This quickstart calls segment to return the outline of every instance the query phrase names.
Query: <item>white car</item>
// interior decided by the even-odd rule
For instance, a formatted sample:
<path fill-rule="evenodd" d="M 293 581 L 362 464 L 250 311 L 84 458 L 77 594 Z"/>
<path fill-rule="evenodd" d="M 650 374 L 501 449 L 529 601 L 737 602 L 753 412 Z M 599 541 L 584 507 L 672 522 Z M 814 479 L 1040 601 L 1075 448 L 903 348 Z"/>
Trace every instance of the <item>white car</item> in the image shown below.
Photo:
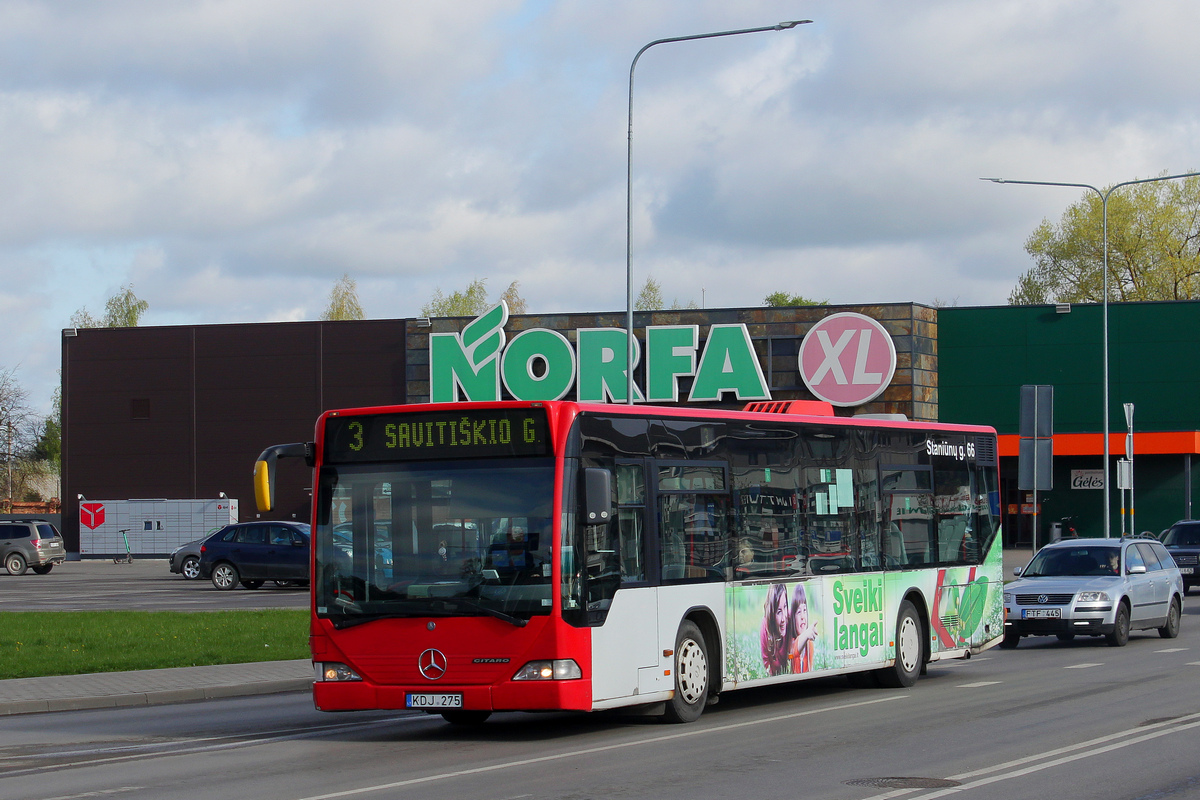
<path fill-rule="evenodd" d="M 1162 543 L 1150 538 L 1130 537 L 1118 539 L 1078 539 L 1058 541 L 1041 549 L 1025 568 L 1013 571 L 1019 578 L 1004 587 L 1005 635 L 1000 647 L 1015 648 L 1022 636 L 1053 635 L 1066 642 L 1078 635 L 1105 636 L 1111 646 L 1125 646 L 1131 630 L 1156 629 L 1164 639 L 1178 636 L 1185 587 L 1179 570 Z"/>

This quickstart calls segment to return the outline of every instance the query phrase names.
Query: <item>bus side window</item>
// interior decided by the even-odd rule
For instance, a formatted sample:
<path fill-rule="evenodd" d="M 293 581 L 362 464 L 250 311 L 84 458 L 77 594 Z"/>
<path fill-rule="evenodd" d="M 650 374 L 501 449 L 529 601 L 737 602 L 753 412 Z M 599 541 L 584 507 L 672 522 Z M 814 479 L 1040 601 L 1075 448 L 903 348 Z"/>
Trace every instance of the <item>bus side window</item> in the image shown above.
<path fill-rule="evenodd" d="M 644 557 L 645 473 L 643 464 L 616 464 L 612 488 L 614 513 L 608 524 L 586 527 L 587 608 L 590 625 L 602 625 L 615 592 L 622 584 L 646 581 Z"/>
<path fill-rule="evenodd" d="M 644 546 L 645 484 L 644 469 L 641 464 L 618 464 L 616 470 L 616 500 L 621 581 L 626 583 L 645 581 Z"/>
<path fill-rule="evenodd" d="M 729 550 L 729 497 L 725 495 L 687 494 L 665 494 L 660 496 L 659 523 L 662 540 L 662 577 L 664 581 L 723 581 L 725 577 L 724 565 Z"/>

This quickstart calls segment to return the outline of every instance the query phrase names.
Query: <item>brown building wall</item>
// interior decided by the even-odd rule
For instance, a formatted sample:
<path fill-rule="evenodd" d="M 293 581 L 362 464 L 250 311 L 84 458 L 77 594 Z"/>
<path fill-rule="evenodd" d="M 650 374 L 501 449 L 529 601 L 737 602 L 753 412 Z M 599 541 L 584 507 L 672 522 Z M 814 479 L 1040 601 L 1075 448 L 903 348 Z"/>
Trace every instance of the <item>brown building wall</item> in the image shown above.
<path fill-rule="evenodd" d="M 81 329 L 63 338 L 63 533 L 70 551 L 79 550 L 79 493 L 91 500 L 141 498 L 216 498 L 219 491 L 239 500 L 241 519 L 254 518 L 252 475 L 254 459 L 267 445 L 312 439 L 316 417 L 326 408 L 403 402 L 405 320 L 344 321 L 115 329 Z M 279 517 L 308 519 L 310 475 L 302 465 L 286 462 L 280 464 Z"/>

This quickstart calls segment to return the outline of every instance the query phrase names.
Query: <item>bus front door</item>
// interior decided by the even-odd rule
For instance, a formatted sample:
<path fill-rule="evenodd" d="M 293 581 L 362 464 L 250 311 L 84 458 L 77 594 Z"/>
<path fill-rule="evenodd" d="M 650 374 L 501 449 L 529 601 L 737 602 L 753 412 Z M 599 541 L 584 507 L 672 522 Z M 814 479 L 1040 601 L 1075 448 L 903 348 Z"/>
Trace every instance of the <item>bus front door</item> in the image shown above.
<path fill-rule="evenodd" d="M 640 460 L 617 461 L 613 480 L 614 510 L 613 520 L 606 526 L 592 529 L 587 545 L 588 582 L 589 586 L 588 608 L 592 629 L 593 701 L 600 701 L 628 697 L 654 690 L 658 681 L 650 680 L 660 669 L 658 622 L 658 588 L 647 584 L 647 509 L 646 464 Z"/>

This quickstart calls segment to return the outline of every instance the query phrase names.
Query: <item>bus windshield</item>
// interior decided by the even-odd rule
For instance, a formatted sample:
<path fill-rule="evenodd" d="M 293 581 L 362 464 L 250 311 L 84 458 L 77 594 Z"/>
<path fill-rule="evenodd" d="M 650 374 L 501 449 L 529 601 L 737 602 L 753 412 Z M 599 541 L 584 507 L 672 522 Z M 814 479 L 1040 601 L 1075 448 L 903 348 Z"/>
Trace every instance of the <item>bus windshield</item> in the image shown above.
<path fill-rule="evenodd" d="M 326 466 L 321 469 L 317 512 L 315 586 L 316 613 L 342 627 L 384 617 L 490 615 L 521 626 L 532 616 L 551 613 L 551 520 L 555 469 L 551 457 Z"/>

